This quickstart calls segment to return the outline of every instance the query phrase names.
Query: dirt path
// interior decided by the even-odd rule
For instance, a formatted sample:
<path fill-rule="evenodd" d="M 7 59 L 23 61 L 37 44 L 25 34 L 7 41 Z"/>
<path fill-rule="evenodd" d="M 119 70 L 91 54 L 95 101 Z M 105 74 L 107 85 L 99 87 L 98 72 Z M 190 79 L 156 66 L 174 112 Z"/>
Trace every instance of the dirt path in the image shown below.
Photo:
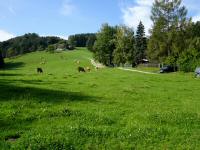
<path fill-rule="evenodd" d="M 122 67 L 118 68 L 118 69 L 126 71 L 136 72 L 146 74 L 153 74 L 154 75 L 158 73 L 155 73 L 143 71 L 133 69 L 121 68 Z M 104 68 L 106 67 L 102 64 L 95 62 L 94 59 L 90 59 L 91 63 L 94 67 L 103 68 Z"/>
<path fill-rule="evenodd" d="M 104 68 L 106 67 L 102 64 L 96 62 L 92 59 L 90 59 L 91 63 L 94 67 L 100 68 Z"/>
<path fill-rule="evenodd" d="M 126 71 L 130 71 L 135 72 L 146 74 L 154 74 L 154 75 L 158 73 L 154 73 L 143 71 L 133 69 L 119 68 L 118 69 Z"/>

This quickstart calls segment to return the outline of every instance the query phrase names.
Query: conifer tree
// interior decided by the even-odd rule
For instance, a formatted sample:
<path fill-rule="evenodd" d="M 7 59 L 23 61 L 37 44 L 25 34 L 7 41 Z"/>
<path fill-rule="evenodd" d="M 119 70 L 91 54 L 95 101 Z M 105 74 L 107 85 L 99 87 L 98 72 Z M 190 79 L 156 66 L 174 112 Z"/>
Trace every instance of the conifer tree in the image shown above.
<path fill-rule="evenodd" d="M 185 7 L 181 5 L 182 0 L 155 0 L 153 4 L 151 18 L 153 22 L 153 28 L 151 31 L 151 35 L 148 47 L 149 52 L 148 52 L 150 59 L 155 58 L 160 61 L 164 61 L 167 57 L 169 57 L 177 55 L 177 53 L 175 53 L 174 49 L 178 49 L 176 50 L 179 51 L 182 49 L 176 43 L 176 38 L 184 29 L 187 21 L 186 14 L 187 16 L 187 11 Z M 181 36 L 182 40 L 184 41 L 184 36 Z"/>
<path fill-rule="evenodd" d="M 144 26 L 140 20 L 140 22 L 137 28 L 136 37 L 136 62 L 138 65 L 139 61 L 140 61 L 146 57 L 146 53 L 145 55 L 147 47 L 147 43 L 145 35 L 145 30 Z"/>

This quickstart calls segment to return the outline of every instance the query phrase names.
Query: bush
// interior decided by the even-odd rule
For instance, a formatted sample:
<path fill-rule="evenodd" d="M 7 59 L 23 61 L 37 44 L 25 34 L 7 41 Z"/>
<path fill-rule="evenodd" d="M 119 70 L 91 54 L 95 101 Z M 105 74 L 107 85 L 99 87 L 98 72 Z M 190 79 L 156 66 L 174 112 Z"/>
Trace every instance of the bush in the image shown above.
<path fill-rule="evenodd" d="M 178 61 L 178 63 L 180 71 L 189 72 L 193 72 L 197 66 L 198 67 L 200 64 L 200 58 L 196 56 L 196 50 L 186 50 L 188 51 L 183 52 Z"/>
<path fill-rule="evenodd" d="M 190 44 L 189 49 L 183 52 L 179 58 L 178 62 L 179 68 L 181 71 L 188 72 L 192 72 L 194 71 L 196 67 L 200 66 L 200 38 L 196 38 L 190 42 Z"/>
<path fill-rule="evenodd" d="M 164 63 L 165 65 L 169 65 L 173 67 L 173 71 L 177 71 L 177 58 L 173 56 L 170 56 L 166 58 Z"/>
<path fill-rule="evenodd" d="M 52 45 L 49 45 L 47 49 L 46 50 L 47 52 L 54 53 L 55 49 L 56 48 Z"/>

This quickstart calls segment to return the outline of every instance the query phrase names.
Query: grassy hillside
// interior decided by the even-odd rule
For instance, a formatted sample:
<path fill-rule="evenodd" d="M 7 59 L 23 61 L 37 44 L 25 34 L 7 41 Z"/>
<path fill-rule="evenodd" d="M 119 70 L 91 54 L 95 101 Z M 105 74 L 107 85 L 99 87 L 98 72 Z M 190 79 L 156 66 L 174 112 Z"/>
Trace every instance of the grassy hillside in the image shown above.
<path fill-rule="evenodd" d="M 171 74 L 161 74 L 152 75 L 107 68 L 96 71 L 91 65 L 89 58 L 93 55 L 86 50 L 81 49 L 74 51 L 51 54 L 43 52 L 37 52 L 24 55 L 14 59 L 7 59 L 7 69 L 0 71 L 0 148 L 3 149 L 74 149 L 198 149 L 200 145 L 200 80 L 194 78 L 192 74 L 173 73 Z M 76 60 L 80 60 L 80 66 L 90 66 L 93 70 L 89 73 L 78 73 L 77 68 Z M 36 74 L 36 68 L 41 66 L 45 72 L 42 74 Z M 39 64 L 45 60 L 47 64 Z"/>

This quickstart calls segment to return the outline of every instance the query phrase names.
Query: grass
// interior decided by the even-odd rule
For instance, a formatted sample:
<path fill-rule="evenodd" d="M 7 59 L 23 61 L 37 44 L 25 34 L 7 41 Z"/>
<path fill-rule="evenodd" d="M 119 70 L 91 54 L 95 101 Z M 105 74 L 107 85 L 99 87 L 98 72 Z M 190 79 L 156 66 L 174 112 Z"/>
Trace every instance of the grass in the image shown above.
<path fill-rule="evenodd" d="M 142 71 L 146 71 L 155 73 L 159 73 L 160 69 L 161 68 L 155 67 L 148 67 L 140 66 L 135 69 Z"/>
<path fill-rule="evenodd" d="M 13 59 L 6 59 L 7 69 L 0 71 L 0 149 L 30 149 L 34 150 L 45 149 L 145 149 L 199 149 L 200 145 L 200 80 L 194 78 L 193 74 L 175 73 L 150 75 L 107 68 L 96 71 L 91 65 L 89 58 L 93 55 L 83 48 L 77 49 L 79 50 L 52 54 L 41 52 L 30 53 Z M 78 73 L 75 60 L 80 60 L 80 66 L 90 66 L 93 70 L 88 73 Z M 36 67 L 42 67 L 44 74 L 36 74 Z M 41 59 L 46 59 L 46 64 L 40 66 Z"/>

